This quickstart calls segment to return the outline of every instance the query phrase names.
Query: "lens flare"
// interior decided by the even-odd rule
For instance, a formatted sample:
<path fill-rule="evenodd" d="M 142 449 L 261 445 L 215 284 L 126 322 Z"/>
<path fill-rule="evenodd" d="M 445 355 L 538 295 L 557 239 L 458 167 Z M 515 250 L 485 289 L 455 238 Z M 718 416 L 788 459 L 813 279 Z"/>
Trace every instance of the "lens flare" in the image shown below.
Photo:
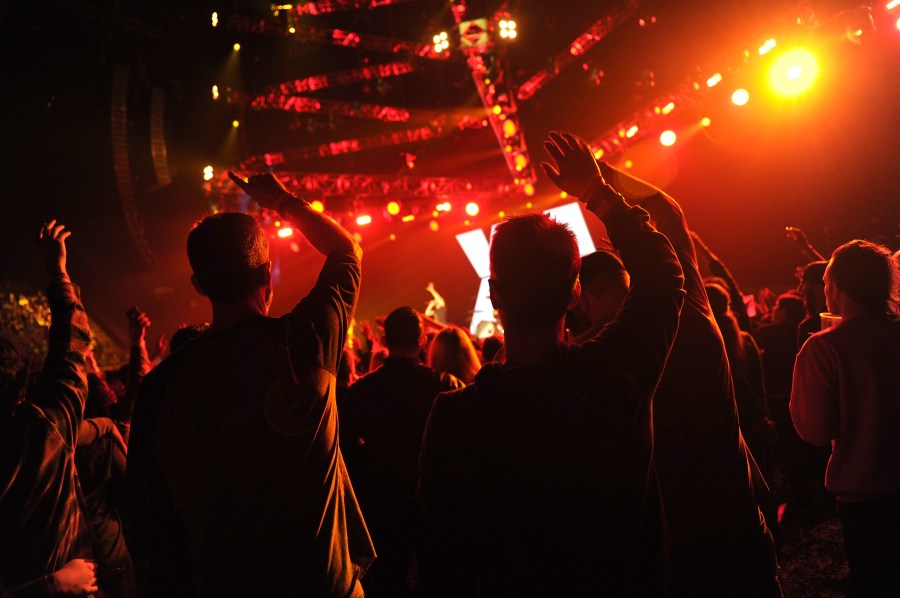
<path fill-rule="evenodd" d="M 809 90 L 815 82 L 819 74 L 819 66 L 815 55 L 805 49 L 799 48 L 790 50 L 780 55 L 773 63 L 769 74 L 771 87 L 777 94 L 787 97 L 794 97 L 802 94 Z"/>

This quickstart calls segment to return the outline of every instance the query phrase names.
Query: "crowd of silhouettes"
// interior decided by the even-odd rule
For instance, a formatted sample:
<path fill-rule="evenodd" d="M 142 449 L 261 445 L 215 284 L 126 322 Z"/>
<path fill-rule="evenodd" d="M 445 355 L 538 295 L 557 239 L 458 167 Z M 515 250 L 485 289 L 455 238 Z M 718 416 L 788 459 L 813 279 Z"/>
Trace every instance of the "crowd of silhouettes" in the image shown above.
<path fill-rule="evenodd" d="M 785 229 L 803 261 L 794 290 L 746 295 L 726 265 L 694 230 L 678 202 L 661 190 L 595 158 L 588 144 L 573 134 L 551 132 L 544 145 L 550 159 L 541 165 L 548 178 L 604 224 L 611 248 L 581 257 L 572 231 L 543 214 L 512 215 L 497 226 L 490 247 L 490 298 L 497 316 L 489 335 L 473 335 L 430 282 L 420 306 L 401 305 L 372 321 L 354 320 L 358 294 L 365 280 L 361 248 L 353 236 L 269 174 L 230 178 L 242 191 L 300 231 L 325 260 L 315 283 L 288 314 L 269 316 L 274 291 L 266 234 L 253 217 L 235 211 L 206 216 L 186 238 L 193 285 L 212 307 L 211 323 L 183 326 L 149 353 L 150 316 L 135 307 L 125 313 L 131 343 L 127 363 L 104 371 L 93 357 L 87 315 L 66 268 L 67 228 L 52 220 L 42 225 L 37 243 L 47 272 L 50 319 L 48 352 L 38 368 L 4 330 L 0 340 L 0 594 L 13 598 L 66 595 L 135 596 L 781 596 L 780 550 L 826 519 L 840 519 L 853 596 L 900 596 L 900 323 L 898 319 L 899 251 L 871 241 L 850 240 L 825 258 L 800 229 Z"/>

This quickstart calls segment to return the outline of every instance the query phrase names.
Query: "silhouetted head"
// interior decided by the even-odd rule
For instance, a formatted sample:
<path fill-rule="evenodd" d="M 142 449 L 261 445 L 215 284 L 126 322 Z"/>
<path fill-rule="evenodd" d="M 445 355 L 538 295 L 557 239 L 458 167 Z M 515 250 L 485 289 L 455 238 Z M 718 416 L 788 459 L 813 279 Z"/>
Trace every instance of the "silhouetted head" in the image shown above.
<path fill-rule="evenodd" d="M 558 322 L 577 298 L 576 285 L 580 262 L 576 238 L 567 227 L 543 214 L 530 214 L 507 219 L 496 228 L 490 248 L 491 299 L 495 308 L 499 310 L 504 326 L 547 326 Z"/>
<path fill-rule="evenodd" d="M 630 288 L 630 277 L 618 256 L 612 252 L 600 250 L 582 258 L 579 277 L 581 285 L 581 297 L 574 311 L 578 324 L 570 327 L 575 335 L 593 325 L 607 323 L 614 318 Z"/>
<path fill-rule="evenodd" d="M 393 354 L 402 353 L 417 352 L 423 343 L 423 327 L 420 314 L 411 307 L 404 306 L 396 309 L 390 313 L 384 321 L 384 339 L 389 351 Z"/>
<path fill-rule="evenodd" d="M 894 313 L 896 309 L 898 276 L 897 265 L 887 247 L 862 240 L 853 240 L 839 247 L 834 251 L 824 274 L 825 290 L 829 311 L 843 316 L 846 310 L 841 293 L 849 298 L 868 315 L 873 316 Z"/>
<path fill-rule="evenodd" d="M 482 340 L 482 354 L 484 362 L 492 362 L 503 346 L 503 337 L 497 334 L 487 337 Z"/>
<path fill-rule="evenodd" d="M 800 284 L 798 290 L 803 299 L 808 315 L 812 316 L 816 316 L 821 312 L 826 310 L 823 278 L 828 261 L 812 261 L 804 269 Z"/>
<path fill-rule="evenodd" d="M 773 313 L 773 323 L 779 323 L 788 322 L 794 325 L 799 325 L 807 314 L 807 310 L 803 300 L 794 292 L 788 292 L 778 296 Z"/>
<path fill-rule="evenodd" d="M 225 212 L 205 217 L 195 226 L 188 236 L 187 249 L 189 260 L 194 273 L 193 280 L 200 291 L 214 302 L 227 303 L 243 300 L 250 296 L 261 287 L 266 287 L 270 284 L 269 265 L 269 247 L 263 230 L 253 217 L 246 214 L 234 212 Z"/>
<path fill-rule="evenodd" d="M 718 284 L 712 283 L 706 283 L 705 287 L 712 313 L 716 316 L 726 314 L 730 309 L 730 296 L 726 288 Z"/>

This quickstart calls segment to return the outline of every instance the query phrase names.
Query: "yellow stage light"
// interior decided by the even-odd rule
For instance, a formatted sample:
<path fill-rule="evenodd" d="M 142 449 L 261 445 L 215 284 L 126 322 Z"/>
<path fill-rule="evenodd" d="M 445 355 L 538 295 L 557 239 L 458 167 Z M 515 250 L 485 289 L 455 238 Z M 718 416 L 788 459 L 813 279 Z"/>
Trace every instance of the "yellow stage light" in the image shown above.
<path fill-rule="evenodd" d="M 372 217 L 369 215 L 361 215 L 357 217 L 356 221 L 357 225 L 362 226 L 369 225 L 372 221 Z"/>
<path fill-rule="evenodd" d="M 279 229 L 277 234 L 281 238 L 287 238 L 292 236 L 293 234 L 293 229 L 289 227 L 285 227 L 280 229 Z"/>
<path fill-rule="evenodd" d="M 722 76 L 720 73 L 716 73 L 710 77 L 707 81 L 707 85 L 710 89 L 722 81 Z"/>
<path fill-rule="evenodd" d="M 733 92 L 731 99 L 732 99 L 732 103 L 738 106 L 742 106 L 746 105 L 749 101 L 750 96 L 748 90 L 740 88 Z"/>
<path fill-rule="evenodd" d="M 468 202 L 465 208 L 466 213 L 470 216 L 476 216 L 479 212 L 479 207 L 477 203 L 473 202 Z"/>
<path fill-rule="evenodd" d="M 400 204 L 396 201 L 392 201 L 387 204 L 387 209 L 386 207 L 387 212 L 391 215 L 395 215 L 399 214 L 401 208 Z"/>
<path fill-rule="evenodd" d="M 784 53 L 775 60 L 769 73 L 771 86 L 775 92 L 782 96 L 793 97 L 804 93 L 813 85 L 819 74 L 819 67 L 815 55 L 805 49 L 800 48 L 790 50 Z"/>
<path fill-rule="evenodd" d="M 701 127 L 707 127 L 711 125 L 711 119 L 708 117 L 703 117 L 700 122 Z"/>
<path fill-rule="evenodd" d="M 324 212 L 324 205 L 322 201 L 318 200 L 314 200 L 310 203 L 310 207 L 315 211 L 320 213 Z"/>
<path fill-rule="evenodd" d="M 776 47 L 776 41 L 774 38 L 770 38 L 761 45 L 759 49 L 759 55 L 764 55 Z"/>
<path fill-rule="evenodd" d="M 238 43 L 236 43 L 233 45 L 233 49 L 235 52 L 240 51 L 241 47 L 242 46 Z"/>

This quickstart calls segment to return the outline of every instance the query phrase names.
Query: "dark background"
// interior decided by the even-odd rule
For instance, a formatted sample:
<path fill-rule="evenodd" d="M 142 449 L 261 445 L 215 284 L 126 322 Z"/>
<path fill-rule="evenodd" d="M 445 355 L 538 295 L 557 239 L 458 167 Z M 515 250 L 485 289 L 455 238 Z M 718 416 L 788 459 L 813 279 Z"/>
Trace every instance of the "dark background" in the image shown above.
<path fill-rule="evenodd" d="M 70 273 L 82 287 L 89 314 L 121 340 L 128 306 L 138 305 L 154 319 L 152 335 L 210 319 L 208 304 L 191 289 L 184 245 L 190 224 L 210 209 L 201 171 L 209 163 L 220 173 L 248 156 L 406 128 L 356 119 L 251 111 L 234 102 L 211 100 L 211 84 L 254 93 L 286 80 L 397 60 L 396 56 L 237 31 L 227 25 L 230 14 L 273 20 L 269 2 L 182 2 L 160 1 L 5 3 L 0 10 L 3 168 L 2 282 L 10 289 L 37 290 L 44 284 L 33 250 L 33 236 L 41 222 L 55 216 L 71 228 Z M 533 161 L 543 160 L 541 142 L 548 129 L 573 130 L 592 140 L 692 77 L 699 81 L 720 70 L 726 80 L 704 100 L 658 121 L 658 130 L 613 159 L 617 165 L 631 159 L 634 173 L 662 186 L 682 203 L 692 228 L 728 263 L 747 293 L 768 286 L 779 292 L 794 285 L 793 269 L 806 261 L 784 237 L 785 225 L 802 227 L 823 253 L 854 237 L 896 238 L 900 207 L 896 186 L 900 125 L 898 86 L 900 70 L 900 10 L 889 16 L 880 0 L 872 9 L 877 29 L 853 44 L 844 33 L 857 2 L 705 1 L 644 2 L 633 16 L 518 109 Z M 487 204 L 467 226 L 461 216 L 446 216 L 433 233 L 424 218 L 404 227 L 377 220 L 363 231 L 364 279 L 358 316 L 366 320 L 404 304 L 424 309 L 430 280 L 448 300 L 451 320 L 466 326 L 479 281 L 452 235 L 478 226 L 487 232 L 500 211 L 520 212 L 529 198 L 513 195 Z M 510 178 L 492 132 L 452 131 L 433 141 L 406 147 L 391 147 L 307 163 L 297 170 L 404 174 L 400 151 L 416 155 L 415 175 L 478 178 Z M 319 92 L 318 97 L 477 115 L 484 112 L 462 55 L 440 62 L 429 61 L 415 74 Z M 507 50 L 507 77 L 519 85 L 618 2 L 523 1 L 507 3 L 521 35 Z M 454 29 L 447 1 L 418 0 L 389 6 L 306 18 L 308 24 L 425 42 L 437 31 Z M 139 212 L 154 264 L 142 256 L 129 230 L 114 180 L 110 117 L 113 74 L 117 64 L 129 68 L 128 147 Z M 776 100 L 766 88 L 764 64 L 755 49 L 769 36 L 815 49 L 823 72 L 812 91 L 794 101 Z M 280 276 L 273 313 L 287 311 L 311 283 L 322 260 L 306 245 L 292 252 L 288 240 L 273 239 L 272 250 Z M 155 87 L 165 92 L 165 131 L 172 184 L 159 186 L 152 167 L 149 137 L 150 92 Z M 565 203 L 541 174 L 533 201 L 535 209 Z M 492 16 L 500 2 L 469 2 L 469 16 Z M 727 99 L 737 84 L 751 90 L 750 104 L 737 108 Z M 665 127 L 678 131 L 678 144 L 662 149 L 656 138 Z M 599 86 L 587 81 L 592 68 L 605 72 Z M 708 130 L 695 126 L 703 115 L 713 120 Z M 209 24 L 212 10 L 219 13 L 220 27 Z"/>

